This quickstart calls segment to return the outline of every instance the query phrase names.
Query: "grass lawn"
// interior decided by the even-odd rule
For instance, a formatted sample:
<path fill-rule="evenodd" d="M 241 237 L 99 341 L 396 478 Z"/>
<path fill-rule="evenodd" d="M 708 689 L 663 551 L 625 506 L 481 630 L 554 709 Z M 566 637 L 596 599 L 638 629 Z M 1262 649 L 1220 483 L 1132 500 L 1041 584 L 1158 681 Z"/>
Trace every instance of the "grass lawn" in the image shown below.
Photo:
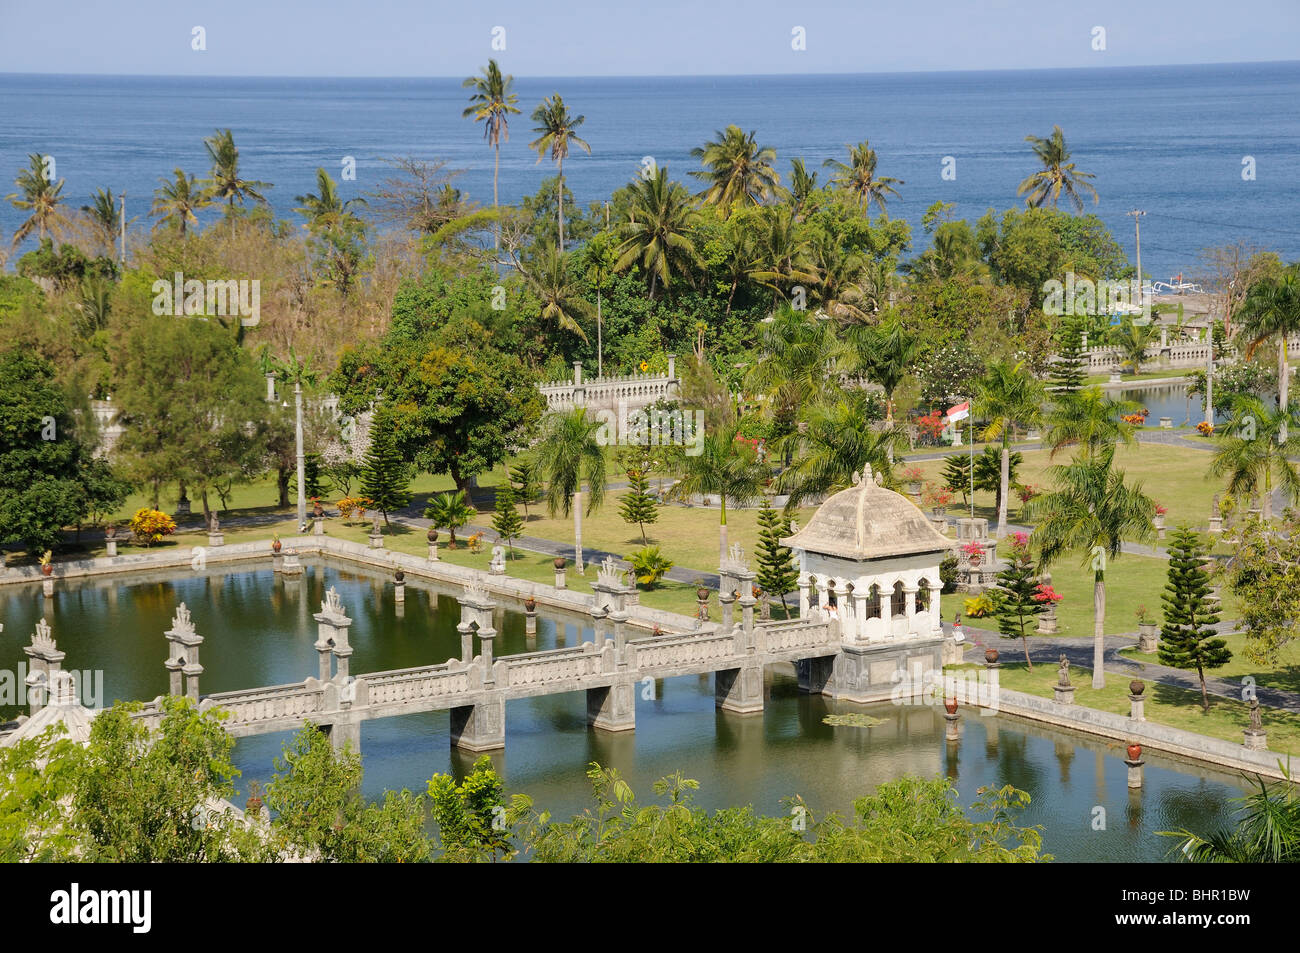
<path fill-rule="evenodd" d="M 1258 686 L 1293 692 L 1300 692 L 1300 643 L 1294 642 L 1283 647 L 1277 665 L 1270 668 L 1249 661 L 1245 656 L 1244 651 L 1246 638 L 1243 632 L 1224 636 L 1233 655 L 1227 664 L 1219 668 L 1205 671 L 1208 678 L 1240 679 L 1251 675 Z M 1121 654 L 1136 661 L 1158 663 L 1158 655 L 1138 652 L 1135 648 L 1121 650 Z"/>
<path fill-rule="evenodd" d="M 1203 734 L 1240 744 L 1243 739 L 1242 730 L 1249 726 L 1249 711 L 1243 703 L 1210 696 L 1210 711 L 1202 711 L 1200 692 L 1147 681 L 1144 715 L 1148 721 Z M 1091 687 L 1091 670 L 1071 667 L 1071 681 L 1076 687 L 1074 704 L 1127 716 L 1130 710 L 1128 678 L 1108 672 L 1105 688 L 1096 690 Z M 1052 697 L 1058 674 L 1056 666 L 1039 664 L 1031 674 L 1022 662 L 1003 662 L 1000 672 L 1000 684 L 1007 689 L 1043 697 Z M 1262 726 L 1268 731 L 1268 749 L 1281 755 L 1291 752 L 1300 752 L 1300 715 L 1268 708 L 1261 708 Z M 967 664 L 963 668 L 980 667 Z"/>
<path fill-rule="evenodd" d="M 1118 447 L 1115 466 L 1124 471 L 1130 483 L 1140 483 L 1147 494 L 1167 508 L 1166 525 L 1172 529 L 1183 521 L 1203 530 L 1208 524 L 1214 494 L 1225 492 L 1226 479 L 1211 478 L 1208 471 L 1213 454 L 1184 447 L 1149 444 Z M 1018 482 L 1046 490 L 1052 489 L 1047 471 L 1051 465 L 1069 463 L 1070 455 L 1063 450 L 1054 461 L 1046 450 L 1022 451 L 1024 460 L 1017 472 Z M 993 492 L 975 491 L 976 515 L 989 518 L 991 528 L 997 520 Z M 944 460 L 916 462 L 925 475 L 924 479 L 940 483 Z M 1008 518 L 1014 522 L 1020 521 L 1021 502 L 1013 495 L 1008 507 Z M 959 494 L 948 512 L 961 517 L 969 512 L 961 503 L 962 498 Z"/>

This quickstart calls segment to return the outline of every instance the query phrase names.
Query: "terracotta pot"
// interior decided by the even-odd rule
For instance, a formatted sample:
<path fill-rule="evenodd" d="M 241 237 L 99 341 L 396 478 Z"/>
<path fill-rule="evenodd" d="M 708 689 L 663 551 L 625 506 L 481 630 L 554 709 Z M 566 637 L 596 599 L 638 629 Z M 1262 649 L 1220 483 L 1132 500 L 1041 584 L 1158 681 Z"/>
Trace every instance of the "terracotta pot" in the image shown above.
<path fill-rule="evenodd" d="M 1145 686 L 1144 682 L 1142 680 L 1136 679 L 1130 682 L 1130 692 L 1134 695 L 1140 695 L 1144 692 Z"/>
<path fill-rule="evenodd" d="M 707 601 L 710 593 L 710 589 L 703 587 L 699 587 L 697 590 L 697 599 L 702 602 Z"/>
<path fill-rule="evenodd" d="M 990 664 L 994 664 L 998 662 L 999 654 L 998 650 L 994 648 L 986 649 L 985 656 L 986 662 Z"/>
<path fill-rule="evenodd" d="M 946 698 L 944 702 L 944 708 L 949 715 L 955 714 L 958 707 L 957 699 L 955 698 Z"/>
<path fill-rule="evenodd" d="M 972 567 L 980 565 L 982 558 L 982 554 L 977 553 L 969 555 L 969 562 Z"/>
<path fill-rule="evenodd" d="M 395 571 L 394 578 L 396 583 L 401 583 L 404 581 L 405 575 L 404 570 L 399 569 Z"/>
<path fill-rule="evenodd" d="M 1136 761 L 1140 760 L 1142 752 L 1142 745 L 1134 743 L 1128 745 L 1127 748 L 1128 760 L 1136 762 Z"/>
<path fill-rule="evenodd" d="M 427 530 L 426 536 L 429 542 L 433 543 L 437 541 L 439 534 L 437 528 L 431 527 Z"/>
<path fill-rule="evenodd" d="M 272 542 L 272 548 L 274 552 L 279 553 L 282 548 L 282 542 L 278 540 Z"/>
<path fill-rule="evenodd" d="M 52 564 L 41 564 L 41 570 L 42 574 L 46 576 L 51 576 L 53 572 L 53 568 Z"/>
<path fill-rule="evenodd" d="M 553 561 L 554 568 L 557 570 L 563 570 L 566 566 L 566 561 L 564 557 L 556 557 Z"/>
<path fill-rule="evenodd" d="M 322 506 L 319 502 L 315 502 L 313 510 L 313 515 L 317 517 L 323 516 L 324 511 Z"/>
<path fill-rule="evenodd" d="M 536 609 L 536 600 L 531 597 L 526 600 L 524 604 L 526 612 L 533 613 Z"/>

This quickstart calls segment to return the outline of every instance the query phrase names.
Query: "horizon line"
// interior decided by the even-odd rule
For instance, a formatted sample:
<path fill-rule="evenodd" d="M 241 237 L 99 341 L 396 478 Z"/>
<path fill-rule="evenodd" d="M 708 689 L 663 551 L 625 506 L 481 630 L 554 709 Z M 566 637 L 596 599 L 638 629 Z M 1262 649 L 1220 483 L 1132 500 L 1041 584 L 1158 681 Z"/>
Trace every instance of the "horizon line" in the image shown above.
<path fill-rule="evenodd" d="M 713 73 L 604 73 L 572 74 L 509 74 L 516 79 L 641 79 L 762 78 L 893 76 L 927 74 L 942 75 L 1032 72 L 1088 72 L 1241 66 L 1300 65 L 1298 59 L 1237 60 L 1190 63 L 1163 63 L 1081 66 L 1026 66 L 956 69 L 912 69 L 844 72 L 831 70 L 821 71 L 750 73 L 717 72 Z M 391 80 L 395 79 L 464 80 L 462 75 L 409 73 L 377 74 L 244 73 L 164 73 L 25 71 L 0 71 L 0 77 L 60 77 L 176 79 L 317 79 L 340 80 Z"/>

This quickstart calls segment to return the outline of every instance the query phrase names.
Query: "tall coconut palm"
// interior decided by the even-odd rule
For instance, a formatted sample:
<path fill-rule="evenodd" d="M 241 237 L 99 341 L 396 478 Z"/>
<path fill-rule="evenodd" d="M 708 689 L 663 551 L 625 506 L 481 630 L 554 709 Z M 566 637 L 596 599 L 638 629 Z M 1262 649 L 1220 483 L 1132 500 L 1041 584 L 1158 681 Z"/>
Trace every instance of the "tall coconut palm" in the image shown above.
<path fill-rule="evenodd" d="M 580 294 L 578 283 L 571 277 L 568 264 L 569 255 L 560 252 L 555 245 L 544 244 L 535 248 L 532 257 L 520 261 L 520 271 L 528 285 L 541 303 L 541 318 L 559 328 L 572 332 L 586 341 L 588 336 L 579 323 L 579 319 L 591 319 L 594 315 L 590 305 Z"/>
<path fill-rule="evenodd" d="M 605 489 L 605 456 L 597 436 L 604 425 L 600 421 L 586 417 L 586 408 L 576 408 L 568 412 L 553 414 L 546 420 L 535 458 L 537 471 L 547 484 L 545 499 L 551 516 L 561 511 L 567 517 L 572 510 L 574 520 L 575 564 L 579 572 L 583 572 L 582 530 L 581 519 L 583 514 L 582 489 L 584 480 L 587 486 L 586 515 L 593 513 L 603 501 Z"/>
<path fill-rule="evenodd" d="M 532 114 L 532 120 L 538 124 L 533 131 L 540 134 L 539 138 L 530 143 L 530 147 L 538 152 L 538 162 L 548 156 L 557 164 L 558 173 L 557 190 L 557 218 L 559 233 L 559 251 L 564 252 L 564 231 L 563 208 L 564 181 L 563 164 L 569 153 L 571 145 L 577 145 L 590 155 L 591 151 L 589 144 L 577 135 L 575 130 L 585 122 L 585 115 L 572 116 L 557 92 L 552 98 L 544 99 Z"/>
<path fill-rule="evenodd" d="M 106 248 L 111 257 L 120 226 L 122 210 L 120 200 L 113 195 L 111 189 L 99 189 L 91 196 L 92 204 L 81 206 L 81 211 L 87 215 L 91 231 L 101 249 Z"/>
<path fill-rule="evenodd" d="M 1235 498 L 1255 493 L 1262 493 L 1262 515 L 1266 521 L 1273 516 L 1272 499 L 1275 482 L 1283 489 L 1292 505 L 1300 500 L 1300 471 L 1293 459 L 1300 454 L 1300 434 L 1286 434 L 1287 423 L 1295 424 L 1295 412 L 1272 408 L 1253 395 L 1239 395 L 1233 399 L 1231 420 L 1223 427 L 1217 440 L 1218 446 L 1211 464 L 1211 472 L 1216 476 L 1229 476 L 1228 490 Z"/>
<path fill-rule="evenodd" d="M 1108 561 L 1119 557 L 1124 538 L 1149 539 L 1154 535 L 1155 502 L 1143 493 L 1141 483 L 1126 483 L 1124 472 L 1114 467 L 1115 446 L 1112 442 L 1093 454 L 1079 453 L 1070 464 L 1051 466 L 1049 473 L 1055 489 L 1027 503 L 1027 516 L 1036 522 L 1033 539 L 1040 551 L 1040 564 L 1045 569 L 1067 553 L 1074 552 L 1082 555 L 1084 565 L 1094 572 L 1094 650 L 1092 687 L 1098 689 L 1105 687 L 1104 663 L 1105 575 Z"/>
<path fill-rule="evenodd" d="M 1240 334 L 1246 339 L 1244 355 L 1248 361 L 1260 346 L 1272 338 L 1276 338 L 1278 357 L 1278 407 L 1286 409 L 1289 405 L 1289 367 L 1286 338 L 1300 332 L 1300 284 L 1297 280 L 1296 267 L 1292 266 L 1280 278 L 1263 280 L 1253 284 L 1247 294 L 1241 316 Z M 1280 434 L 1285 440 L 1288 433 L 1287 421 L 1284 414 L 1281 424 Z"/>
<path fill-rule="evenodd" d="M 868 465 L 888 485 L 894 485 L 894 457 L 906 448 L 906 434 L 902 429 L 873 427 L 870 422 L 869 396 L 861 390 L 843 391 L 831 402 L 817 405 L 810 409 L 806 425 L 785 438 L 784 443 L 792 452 L 794 463 L 780 475 L 777 486 L 797 504 L 807 498 L 830 493 L 853 485 L 853 475 L 862 473 Z"/>
<path fill-rule="evenodd" d="M 863 287 L 863 279 L 867 271 L 868 259 L 857 251 L 845 251 L 838 240 L 826 230 L 818 229 L 810 242 L 812 266 L 817 275 L 816 286 L 818 297 L 825 313 L 844 322 L 866 322 L 868 318 L 868 303 Z"/>
<path fill-rule="evenodd" d="M 463 88 L 471 88 L 475 90 L 470 97 L 470 105 L 462 113 L 462 117 L 473 117 L 475 121 L 484 123 L 484 136 L 489 146 L 494 149 L 493 205 L 494 211 L 498 206 L 498 188 L 500 149 L 501 142 L 509 139 L 508 116 L 522 112 L 516 105 L 518 96 L 512 92 L 513 76 L 503 75 L 495 59 L 490 59 L 488 65 L 481 70 L 481 75 L 468 77 L 462 83 Z M 499 248 L 500 235 L 499 226 L 494 231 L 494 247 Z"/>
<path fill-rule="evenodd" d="M 626 212 L 627 219 L 620 225 L 619 233 L 622 239 L 616 268 L 621 271 L 637 263 L 649 277 L 649 297 L 654 300 L 658 284 L 668 288 L 672 280 L 692 267 L 703 267 L 703 262 L 695 246 L 691 233 L 695 213 L 688 194 L 682 186 L 668 179 L 666 166 L 659 166 L 650 176 L 636 178 L 629 186 L 629 202 Z"/>
<path fill-rule="evenodd" d="M 174 169 L 172 180 L 160 179 L 161 185 L 155 192 L 149 215 L 160 217 L 160 224 L 175 222 L 180 235 L 184 236 L 188 225 L 198 225 L 197 211 L 211 205 L 211 199 L 199 185 L 194 175 L 188 175 L 179 167 Z"/>
<path fill-rule="evenodd" d="M 1000 467 L 1000 488 L 995 539 L 1001 539 L 1006 522 L 1009 490 L 1010 442 L 1012 428 L 1016 423 L 1026 427 L 1036 427 L 1040 422 L 1046 395 L 1044 386 L 1022 361 L 1018 363 L 998 362 L 990 365 L 977 390 L 975 404 L 976 412 L 987 421 L 982 436 L 985 441 L 1001 440 Z"/>
<path fill-rule="evenodd" d="M 587 242 L 582 251 L 586 279 L 589 285 L 596 290 L 597 298 L 596 320 L 597 332 L 597 354 L 598 358 L 597 377 L 603 377 L 603 293 L 609 286 L 613 278 L 618 259 L 613 243 L 608 232 L 601 232 L 593 237 Z"/>
<path fill-rule="evenodd" d="M 777 434 L 793 431 L 807 407 L 828 397 L 834 383 L 841 356 L 830 322 L 818 320 L 808 312 L 796 310 L 786 305 L 758 325 L 756 347 L 758 358 L 746 373 L 745 385 L 747 390 L 759 395 L 766 414 L 775 421 Z"/>
<path fill-rule="evenodd" d="M 707 184 L 697 197 L 706 205 L 716 207 L 720 215 L 726 218 L 734 204 L 753 205 L 762 204 L 775 198 L 781 180 L 773 165 L 776 159 L 776 149 L 756 143 L 754 131 L 746 134 L 739 126 L 731 125 L 715 134 L 717 138 L 691 150 L 691 156 L 699 160 L 704 169 L 688 173 Z"/>
<path fill-rule="evenodd" d="M 218 130 L 204 141 L 205 147 L 212 164 L 209 176 L 203 183 L 210 197 L 216 202 L 226 202 L 228 215 L 233 215 L 235 203 L 242 205 L 249 199 L 265 204 L 267 200 L 261 191 L 270 187 L 269 183 L 241 178 L 239 167 L 240 153 L 234 142 L 232 130 L 228 129 Z"/>
<path fill-rule="evenodd" d="M 818 172 L 809 173 L 802 158 L 796 158 L 791 161 L 790 185 L 788 191 L 791 207 L 796 216 L 801 216 L 813 209 L 808 208 L 812 194 L 817 188 Z"/>
<path fill-rule="evenodd" d="M 46 178 L 44 158 L 38 154 L 29 154 L 29 168 L 21 170 L 14 182 L 20 191 L 9 194 L 7 198 L 15 208 L 30 213 L 15 231 L 12 240 L 12 247 L 16 247 L 35 231 L 42 242 L 47 237 L 47 233 L 57 239 L 61 238 L 69 221 L 61 208 L 62 201 L 61 194 L 64 183 L 63 179 L 53 182 Z"/>
<path fill-rule="evenodd" d="M 727 522 L 727 505 L 729 500 L 735 505 L 746 506 L 758 499 L 770 474 L 769 468 L 758 459 L 749 444 L 739 440 L 737 426 L 730 423 L 710 430 L 701 442 L 700 453 L 693 455 L 681 454 L 677 460 L 679 478 L 669 492 L 670 497 L 676 499 L 716 495 L 719 499 L 720 514 L 719 523 L 719 562 L 726 560 L 728 539 Z"/>
<path fill-rule="evenodd" d="M 294 209 L 308 219 L 309 226 L 316 228 L 330 229 L 340 224 L 355 207 L 367 205 L 366 199 L 358 197 L 344 201 L 339 194 L 337 184 L 323 167 L 316 169 L 317 193 L 296 196 L 295 201 L 301 203 L 301 207 Z"/>
<path fill-rule="evenodd" d="M 1045 437 L 1051 457 L 1068 447 L 1078 447 L 1083 456 L 1095 456 L 1107 447 L 1120 443 L 1130 445 L 1135 442 L 1134 426 L 1124 421 L 1123 416 L 1135 413 L 1140 408 L 1136 402 L 1109 398 L 1098 385 L 1072 393 L 1057 393 L 1044 415 Z"/>
<path fill-rule="evenodd" d="M 1083 208 L 1081 193 L 1092 195 L 1094 203 L 1099 202 L 1098 190 L 1088 181 L 1096 177 L 1092 174 L 1079 171 L 1070 160 L 1071 155 L 1066 145 L 1061 128 L 1057 124 L 1048 138 L 1041 138 L 1030 135 L 1025 138 L 1044 167 L 1022 181 L 1017 190 L 1017 195 L 1026 195 L 1026 204 L 1031 207 L 1041 207 L 1049 203 L 1055 208 L 1063 193 L 1071 202 L 1079 213 Z"/>
<path fill-rule="evenodd" d="M 836 175 L 831 180 L 855 199 L 860 208 L 865 210 L 873 201 L 881 213 L 886 213 L 886 196 L 900 196 L 894 186 L 906 184 L 902 180 L 893 177 L 876 175 L 878 157 L 867 141 L 854 145 L 848 145 L 850 162 L 846 163 L 833 159 L 826 159 L 824 167 L 835 169 Z"/>

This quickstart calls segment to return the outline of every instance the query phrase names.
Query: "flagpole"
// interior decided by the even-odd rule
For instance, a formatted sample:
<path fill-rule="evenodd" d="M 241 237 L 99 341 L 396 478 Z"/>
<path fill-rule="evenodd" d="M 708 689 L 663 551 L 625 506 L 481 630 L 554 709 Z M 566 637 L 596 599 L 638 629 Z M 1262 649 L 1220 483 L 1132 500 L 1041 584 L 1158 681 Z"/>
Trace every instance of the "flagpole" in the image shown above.
<path fill-rule="evenodd" d="M 973 413 L 972 398 L 968 398 L 968 415 L 971 422 L 969 426 L 970 462 L 970 517 L 974 519 L 974 464 L 975 460 L 974 449 L 974 436 L 973 431 L 974 417 Z"/>

